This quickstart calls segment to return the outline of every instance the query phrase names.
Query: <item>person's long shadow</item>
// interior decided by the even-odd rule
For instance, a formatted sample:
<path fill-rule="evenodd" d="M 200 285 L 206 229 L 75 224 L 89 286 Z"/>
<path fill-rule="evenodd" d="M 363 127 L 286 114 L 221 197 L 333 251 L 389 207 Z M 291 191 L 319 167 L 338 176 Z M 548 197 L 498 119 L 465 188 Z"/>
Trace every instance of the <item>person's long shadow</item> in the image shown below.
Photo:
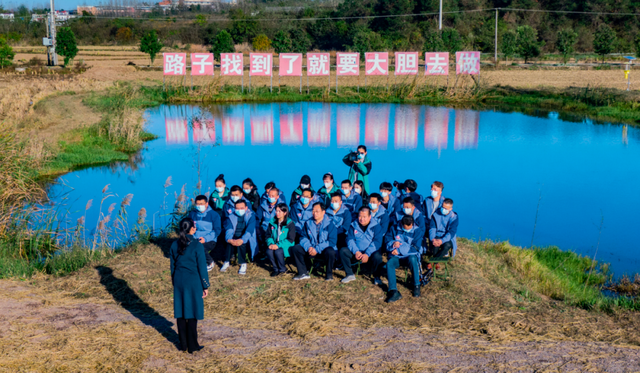
<path fill-rule="evenodd" d="M 100 276 L 100 282 L 112 296 L 114 300 L 144 324 L 152 327 L 177 347 L 179 346 L 179 340 L 178 335 L 172 328 L 173 324 L 145 302 L 131 289 L 125 280 L 115 277 L 111 268 L 103 266 L 94 267 Z"/>

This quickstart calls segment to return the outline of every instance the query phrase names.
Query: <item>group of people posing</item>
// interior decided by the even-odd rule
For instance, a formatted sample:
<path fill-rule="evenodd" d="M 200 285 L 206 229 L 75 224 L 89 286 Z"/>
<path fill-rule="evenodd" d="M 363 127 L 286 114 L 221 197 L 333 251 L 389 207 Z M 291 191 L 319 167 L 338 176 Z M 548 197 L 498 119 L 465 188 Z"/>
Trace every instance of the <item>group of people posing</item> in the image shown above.
<path fill-rule="evenodd" d="M 402 299 L 396 283 L 396 270 L 402 262 L 410 268 L 413 282 L 413 297 L 420 296 L 420 276 L 433 276 L 433 269 L 429 264 L 424 275 L 421 264 L 423 253 L 432 258 L 453 257 L 456 252 L 456 234 L 459 221 L 458 216 L 453 210 L 453 200 L 443 197 L 443 182 L 433 181 L 427 198 L 419 194 L 417 181 L 411 179 L 398 183 L 382 182 L 376 192 L 370 193 L 368 176 L 372 166 L 365 146 L 361 145 L 357 151 L 344 157 L 343 162 L 350 168 L 349 177 L 338 184 L 331 173 L 323 174 L 322 187 L 315 189 L 308 174 L 303 176 L 287 202 L 284 192 L 273 182 L 266 183 L 263 195 L 259 195 L 257 187 L 249 177 L 240 184 L 228 187 L 223 174 L 215 179 L 215 189 L 209 196 L 200 195 L 195 198 L 194 210 L 179 223 L 180 238 L 171 248 L 171 267 L 174 284 L 174 310 L 177 318 L 191 319 L 193 324 L 202 317 L 202 298 L 194 299 L 195 293 L 192 288 L 200 289 L 203 299 L 209 286 L 208 273 L 216 267 L 211 253 L 218 249 L 223 255 L 220 272 L 229 271 L 232 255 L 236 253 L 240 276 L 246 274 L 248 261 L 253 261 L 264 255 L 270 261 L 273 277 L 280 276 L 287 272 L 285 263 L 291 257 L 298 271 L 293 280 L 302 281 L 310 278 L 309 267 L 311 258 L 325 264 L 325 281 L 333 281 L 333 269 L 342 267 L 346 275 L 340 282 L 347 283 L 355 280 L 354 266 L 364 264 L 370 266 L 374 284 L 381 285 L 384 272 L 383 254 L 387 256 L 386 273 L 388 288 L 386 303 Z M 190 339 L 196 329 L 186 321 L 177 323 L 183 330 L 181 337 Z M 193 260 L 177 264 L 184 252 L 193 252 Z M 178 284 L 173 276 L 180 271 L 186 277 L 182 284 Z M 185 338 L 183 346 L 187 346 L 189 341 Z M 196 285 L 184 285 L 190 281 Z"/>

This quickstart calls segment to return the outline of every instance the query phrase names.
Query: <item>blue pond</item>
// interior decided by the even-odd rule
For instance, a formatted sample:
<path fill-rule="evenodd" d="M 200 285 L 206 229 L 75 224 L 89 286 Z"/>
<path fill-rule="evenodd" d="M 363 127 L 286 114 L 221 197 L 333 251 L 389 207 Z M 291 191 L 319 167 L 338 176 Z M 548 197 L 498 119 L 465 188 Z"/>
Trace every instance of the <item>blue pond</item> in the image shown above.
<path fill-rule="evenodd" d="M 640 209 L 640 130 L 619 125 L 564 121 L 555 113 L 532 116 L 519 113 L 464 110 L 424 106 L 381 104 L 272 103 L 206 106 L 162 106 L 148 111 L 147 130 L 160 137 L 147 143 L 144 150 L 130 162 L 81 170 L 62 176 L 50 190 L 51 197 L 69 207 L 71 222 L 83 215 L 87 200 L 93 200 L 93 206 L 87 212 L 87 227 L 96 227 L 102 188 L 109 183 L 109 191 L 117 195 L 106 200 L 103 209 L 130 193 L 134 195 L 129 211 L 131 224 L 135 221 L 137 212 L 143 207 L 147 210 L 147 222 L 157 228 L 167 219 L 160 210 L 164 200 L 171 207 L 184 184 L 188 196 L 195 194 L 200 174 L 202 194 L 213 189 L 216 176 L 223 172 L 229 187 L 250 176 L 260 188 L 272 180 L 289 196 L 304 173 L 310 175 L 316 191 L 322 184 L 322 175 L 330 170 L 340 182 L 349 172 L 341 160 L 344 155 L 359 144 L 367 145 L 373 165 L 370 180 L 374 191 L 382 181 L 416 179 L 420 194 L 429 195 L 430 183 L 437 179 L 445 184 L 443 195 L 455 201 L 454 209 L 460 216 L 460 236 L 476 239 L 508 240 L 515 245 L 554 245 L 592 257 L 598 247 L 597 259 L 611 263 L 615 274 L 639 272 L 637 213 Z M 170 176 L 172 185 L 165 190 L 164 185 Z"/>

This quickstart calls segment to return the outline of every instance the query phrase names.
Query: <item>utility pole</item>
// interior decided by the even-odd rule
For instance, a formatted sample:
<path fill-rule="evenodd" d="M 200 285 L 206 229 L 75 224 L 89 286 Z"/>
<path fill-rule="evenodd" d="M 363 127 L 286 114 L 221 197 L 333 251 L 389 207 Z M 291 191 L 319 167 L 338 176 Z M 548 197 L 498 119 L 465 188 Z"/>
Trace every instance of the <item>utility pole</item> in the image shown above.
<path fill-rule="evenodd" d="M 439 5 L 439 30 L 442 30 L 442 16 L 443 4 L 443 0 L 440 0 Z"/>
<path fill-rule="evenodd" d="M 58 57 L 56 53 L 56 20 L 55 13 L 54 0 L 50 0 L 50 17 L 49 26 L 50 28 L 49 33 L 49 37 L 51 41 L 51 46 L 48 47 L 50 58 L 50 66 L 57 66 L 58 62 Z"/>
<path fill-rule="evenodd" d="M 499 8 L 496 8 L 495 19 L 495 29 L 494 56 L 494 64 L 497 69 L 498 64 L 498 60 L 497 56 L 498 50 L 498 16 Z"/>

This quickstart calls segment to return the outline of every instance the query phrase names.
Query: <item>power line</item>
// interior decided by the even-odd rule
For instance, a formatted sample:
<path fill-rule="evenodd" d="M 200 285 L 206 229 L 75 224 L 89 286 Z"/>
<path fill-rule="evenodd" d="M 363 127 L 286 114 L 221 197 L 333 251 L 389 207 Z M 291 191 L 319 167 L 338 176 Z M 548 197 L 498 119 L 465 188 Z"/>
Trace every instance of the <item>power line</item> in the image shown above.
<path fill-rule="evenodd" d="M 578 14 L 601 15 L 607 15 L 628 16 L 640 16 L 640 13 L 624 13 L 602 12 L 595 12 L 573 11 L 551 10 L 522 9 L 510 8 L 497 8 L 497 10 L 506 11 L 514 11 L 531 12 L 550 13 L 573 14 Z"/>

